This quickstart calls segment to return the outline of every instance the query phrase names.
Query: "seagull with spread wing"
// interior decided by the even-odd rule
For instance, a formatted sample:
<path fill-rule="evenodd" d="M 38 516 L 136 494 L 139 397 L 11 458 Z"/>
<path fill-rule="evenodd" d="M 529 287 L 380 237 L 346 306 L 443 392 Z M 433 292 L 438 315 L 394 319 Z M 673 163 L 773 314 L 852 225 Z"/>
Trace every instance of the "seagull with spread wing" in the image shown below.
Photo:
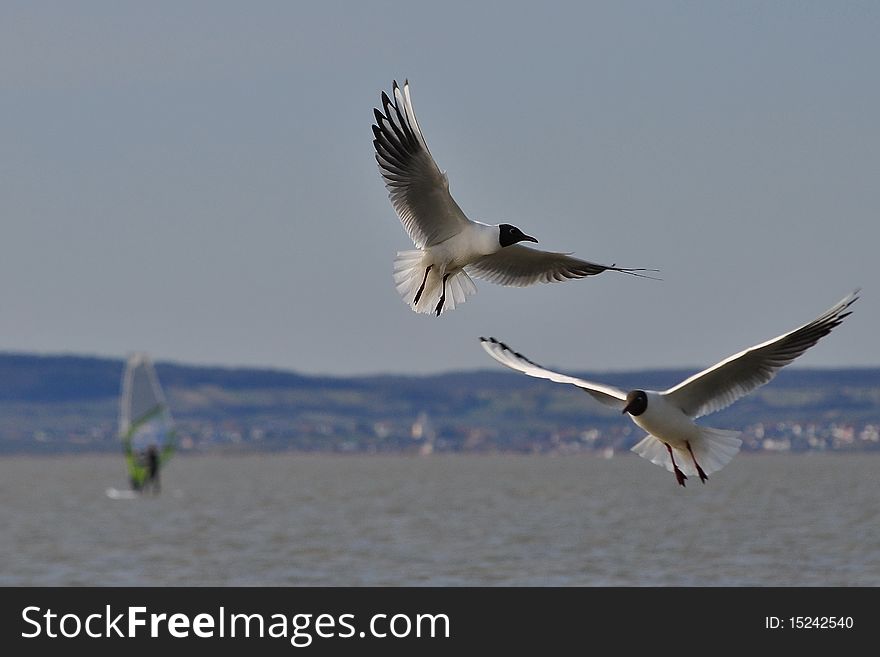
<path fill-rule="evenodd" d="M 579 259 L 568 254 L 543 251 L 523 246 L 520 242 L 538 242 L 511 224 L 490 225 L 468 219 L 451 195 L 446 174 L 439 169 L 429 151 L 414 112 L 407 82 L 400 89 L 395 80 L 391 99 L 383 92 L 381 96 L 382 110 L 374 109 L 375 121 L 373 127 L 375 155 L 392 204 L 417 249 L 399 252 L 394 263 L 394 280 L 398 291 L 415 312 L 439 314 L 444 310 L 451 310 L 477 291 L 470 275 L 504 286 L 527 286 L 541 282 L 562 281 L 590 276 L 611 270 L 644 277 L 641 271 L 656 271 L 601 265 Z"/>
<path fill-rule="evenodd" d="M 599 402 L 629 415 L 634 423 L 649 433 L 633 447 L 632 451 L 675 474 L 678 483 L 684 487 L 687 475 L 698 476 L 704 484 L 707 476 L 725 466 L 740 449 L 739 432 L 696 425 L 694 419 L 721 410 L 773 379 L 781 368 L 796 359 L 842 322 L 850 313 L 847 309 L 859 298 L 857 289 L 813 321 L 782 335 L 738 353 L 662 392 L 636 389 L 626 393 L 615 387 L 597 383 L 555 372 L 542 367 L 493 338 L 480 338 L 482 346 L 489 355 L 502 364 L 530 376 L 573 385 L 582 389 Z"/>

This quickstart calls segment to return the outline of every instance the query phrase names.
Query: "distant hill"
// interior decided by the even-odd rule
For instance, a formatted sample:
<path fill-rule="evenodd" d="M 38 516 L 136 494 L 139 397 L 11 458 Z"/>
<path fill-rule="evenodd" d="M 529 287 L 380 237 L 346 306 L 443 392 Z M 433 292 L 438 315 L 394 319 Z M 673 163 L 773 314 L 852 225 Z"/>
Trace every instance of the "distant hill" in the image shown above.
<path fill-rule="evenodd" d="M 91 400 L 118 396 L 125 360 L 68 355 L 52 356 L 0 353 L 0 401 L 53 402 Z M 215 385 L 230 389 L 279 388 L 310 386 L 317 384 L 324 386 L 345 385 L 344 380 L 302 376 L 295 373 L 278 370 L 188 366 L 170 363 L 156 363 L 157 372 L 164 386 L 185 388 L 203 385 Z"/>
<path fill-rule="evenodd" d="M 193 366 L 161 362 L 155 366 L 182 434 L 186 449 L 299 449 L 344 451 L 363 450 L 380 451 L 413 450 L 430 440 L 432 448 L 454 450 L 499 450 L 532 451 L 625 448 L 640 436 L 630 423 L 571 386 L 561 386 L 497 368 L 426 376 L 385 375 L 350 377 L 317 377 L 282 370 Z M 117 449 L 116 426 L 118 393 L 124 364 L 121 359 L 0 353 L 0 452 L 39 452 Z M 880 426 L 880 368 L 814 369 L 786 368 L 772 383 L 711 418 L 711 425 L 751 431 L 749 444 L 756 449 L 779 444 L 792 449 L 874 449 L 873 435 Z M 627 388 L 638 386 L 662 390 L 694 373 L 696 369 L 630 372 L 572 372 L 577 375 Z"/>

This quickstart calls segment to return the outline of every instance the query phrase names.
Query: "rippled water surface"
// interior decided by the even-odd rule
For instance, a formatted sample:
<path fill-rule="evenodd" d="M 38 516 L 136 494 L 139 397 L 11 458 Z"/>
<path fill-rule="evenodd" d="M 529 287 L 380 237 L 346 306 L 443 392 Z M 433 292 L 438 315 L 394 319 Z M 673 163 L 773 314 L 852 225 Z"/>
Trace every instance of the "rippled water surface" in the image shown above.
<path fill-rule="evenodd" d="M 110 499 L 105 489 L 126 487 L 121 457 L 0 457 L 0 585 L 395 585 L 733 586 L 880 585 L 880 456 L 796 455 L 741 455 L 704 485 L 691 481 L 687 489 L 678 488 L 671 474 L 629 454 L 613 458 L 510 456 L 331 456 L 277 455 L 176 457 L 163 473 L 163 492 L 157 497 Z"/>

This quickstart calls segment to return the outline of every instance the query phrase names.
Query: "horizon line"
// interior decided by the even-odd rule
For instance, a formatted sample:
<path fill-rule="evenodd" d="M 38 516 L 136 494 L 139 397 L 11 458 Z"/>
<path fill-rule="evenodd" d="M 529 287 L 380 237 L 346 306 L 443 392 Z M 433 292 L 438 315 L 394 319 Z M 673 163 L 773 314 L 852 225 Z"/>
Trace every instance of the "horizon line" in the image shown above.
<path fill-rule="evenodd" d="M 315 379 L 360 379 L 390 377 L 422 378 L 463 374 L 489 373 L 508 374 L 513 376 L 522 375 L 505 369 L 491 369 L 491 363 L 485 366 L 466 369 L 439 370 L 432 372 L 398 372 L 394 371 L 338 374 L 306 372 L 289 367 L 266 365 L 241 365 L 210 363 L 198 363 L 189 361 L 154 358 L 152 353 L 135 350 L 119 356 L 102 355 L 92 353 L 57 351 L 22 351 L 6 349 L 0 349 L 0 357 L 41 358 L 66 358 L 119 362 L 123 366 L 129 355 L 136 353 L 146 353 L 157 366 L 164 365 L 196 369 L 247 370 L 280 373 Z M 682 365 L 680 366 L 661 366 L 621 369 L 575 369 L 565 368 L 565 371 L 575 373 L 593 373 L 613 375 L 691 371 L 696 372 L 702 371 L 708 365 Z M 829 371 L 852 370 L 880 370 L 880 364 L 873 365 L 851 365 L 789 366 L 780 370 L 780 374 L 784 371 Z"/>

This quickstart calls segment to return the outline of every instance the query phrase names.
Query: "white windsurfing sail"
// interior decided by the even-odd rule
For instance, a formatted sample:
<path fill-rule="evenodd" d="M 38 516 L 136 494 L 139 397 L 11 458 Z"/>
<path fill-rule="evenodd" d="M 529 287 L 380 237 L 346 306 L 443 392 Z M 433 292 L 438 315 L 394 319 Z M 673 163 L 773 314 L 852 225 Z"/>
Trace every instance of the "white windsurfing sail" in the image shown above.
<path fill-rule="evenodd" d="M 148 355 L 140 353 L 129 356 L 123 376 L 120 404 L 119 432 L 123 445 L 132 487 L 138 491 L 147 483 L 150 475 L 150 453 L 158 461 L 155 466 L 161 467 L 170 457 L 174 450 L 174 432 L 172 419 L 154 368 Z"/>

